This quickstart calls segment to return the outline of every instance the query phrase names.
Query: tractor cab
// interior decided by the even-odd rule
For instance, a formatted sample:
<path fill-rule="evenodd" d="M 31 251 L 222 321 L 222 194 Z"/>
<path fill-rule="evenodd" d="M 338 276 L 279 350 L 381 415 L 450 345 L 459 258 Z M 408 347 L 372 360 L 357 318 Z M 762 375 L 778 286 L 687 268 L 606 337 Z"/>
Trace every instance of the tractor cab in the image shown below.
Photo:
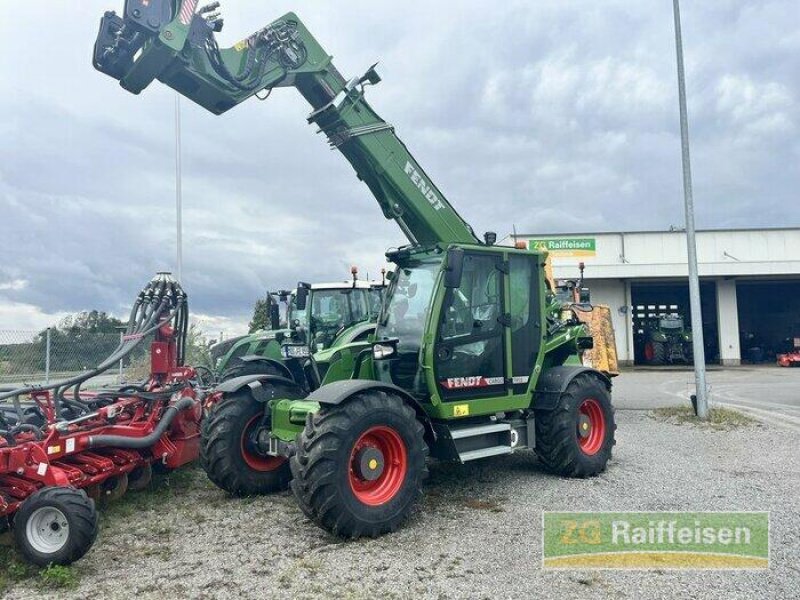
<path fill-rule="evenodd" d="M 368 282 L 359 281 L 346 284 L 314 284 L 308 287 L 307 297 L 298 300 L 297 289 L 292 295 L 288 307 L 288 321 L 291 328 L 307 332 L 307 341 L 314 351 L 324 350 L 336 344 L 340 336 L 345 335 L 348 331 L 370 322 L 373 315 L 373 286 Z"/>
<path fill-rule="evenodd" d="M 459 411 L 468 411 L 463 415 L 490 414 L 497 399 L 519 396 L 519 409 L 530 405 L 529 382 L 540 357 L 545 332 L 563 331 L 578 343 L 589 345 L 591 341 L 578 323 L 561 321 L 558 307 L 543 322 L 544 290 L 541 268 L 542 255 L 503 247 L 466 247 L 450 248 L 446 254 L 425 252 L 395 256 L 397 268 L 386 293 L 385 307 L 377 326 L 373 362 L 377 378 L 406 390 L 425 403 L 429 403 L 432 416 L 451 417 Z"/>

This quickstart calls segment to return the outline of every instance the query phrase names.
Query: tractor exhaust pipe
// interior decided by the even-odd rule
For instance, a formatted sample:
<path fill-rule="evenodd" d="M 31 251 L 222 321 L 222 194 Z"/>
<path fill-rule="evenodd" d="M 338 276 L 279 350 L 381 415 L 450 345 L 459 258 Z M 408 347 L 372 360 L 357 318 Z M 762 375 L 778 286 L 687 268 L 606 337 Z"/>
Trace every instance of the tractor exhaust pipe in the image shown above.
<path fill-rule="evenodd" d="M 188 408 L 194 407 L 195 403 L 194 399 L 187 397 L 183 397 L 174 405 L 167 408 L 163 416 L 153 431 L 148 435 L 144 437 L 136 438 L 114 435 L 108 435 L 90 436 L 88 442 L 88 448 L 94 448 L 112 446 L 128 449 L 143 449 L 153 446 L 161 437 L 171 424 L 179 412 Z"/>

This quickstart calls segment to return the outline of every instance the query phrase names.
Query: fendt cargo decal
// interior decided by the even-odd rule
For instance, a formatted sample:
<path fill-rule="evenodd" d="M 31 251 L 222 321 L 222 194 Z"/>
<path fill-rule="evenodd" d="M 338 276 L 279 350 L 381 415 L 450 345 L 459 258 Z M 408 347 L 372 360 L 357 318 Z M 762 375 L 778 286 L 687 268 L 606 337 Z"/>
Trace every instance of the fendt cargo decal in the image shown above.
<path fill-rule="evenodd" d="M 494 377 L 472 376 L 465 377 L 449 378 L 440 382 L 443 387 L 447 390 L 458 389 L 482 388 L 497 385 L 503 385 L 505 381 L 504 377 Z"/>
<path fill-rule="evenodd" d="M 433 186 L 429 182 L 428 183 L 411 163 L 410 161 L 407 161 L 405 172 L 414 184 L 422 193 L 435 210 L 439 211 L 444 208 L 444 204 L 438 196 L 433 190 Z"/>
<path fill-rule="evenodd" d="M 440 381 L 442 387 L 449 390 L 456 389 L 463 389 L 480 388 L 498 385 L 503 385 L 506 380 L 502 377 L 467 376 L 467 377 L 450 378 Z M 515 376 L 512 380 L 513 385 L 526 384 L 530 381 L 530 376 Z"/>

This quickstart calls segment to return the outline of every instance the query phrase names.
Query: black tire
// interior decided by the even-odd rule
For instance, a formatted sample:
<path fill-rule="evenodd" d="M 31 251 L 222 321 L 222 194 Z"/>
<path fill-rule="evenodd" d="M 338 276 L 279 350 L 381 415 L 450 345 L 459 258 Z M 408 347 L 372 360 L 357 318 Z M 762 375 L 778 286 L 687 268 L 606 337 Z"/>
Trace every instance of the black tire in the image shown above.
<path fill-rule="evenodd" d="M 262 457 L 248 451 L 248 437 L 264 415 L 265 405 L 256 401 L 247 389 L 225 396 L 204 420 L 201 431 L 200 463 L 211 481 L 224 490 L 235 496 L 248 496 L 269 493 L 286 489 L 291 476 L 288 460 Z"/>
<path fill-rule="evenodd" d="M 95 541 L 98 531 L 98 517 L 94 503 L 83 490 L 67 487 L 46 487 L 37 491 L 24 501 L 13 520 L 13 531 L 16 544 L 23 555 L 29 562 L 42 567 L 52 564 L 65 565 L 71 564 L 85 555 Z"/>
<path fill-rule="evenodd" d="M 103 510 L 124 496 L 128 489 L 128 474 L 123 474 L 119 476 L 106 479 L 103 483 L 99 484 L 100 494 L 99 499 L 95 502 L 101 510 Z"/>
<path fill-rule="evenodd" d="M 536 453 L 549 471 L 563 476 L 580 478 L 594 476 L 604 471 L 611 457 L 615 439 L 616 426 L 610 392 L 605 382 L 589 373 L 576 376 L 561 395 L 557 406 L 552 411 L 535 411 Z M 597 421 L 592 422 L 582 410 L 591 407 L 592 414 L 597 413 L 602 416 L 603 432 L 594 438 Z M 578 430 L 587 423 L 589 419 L 589 426 L 582 435 Z M 588 443 L 591 436 L 592 446 Z"/>
<path fill-rule="evenodd" d="M 294 478 L 291 487 L 304 514 L 321 527 L 335 535 L 348 538 L 373 537 L 396 530 L 408 519 L 422 497 L 422 483 L 427 475 L 428 447 L 424 440 L 424 429 L 414 410 L 399 398 L 380 391 L 361 392 L 337 406 L 323 406 L 321 410 L 308 418 L 303 432 L 298 436 L 297 451 L 290 461 Z M 353 453 L 358 445 L 376 435 L 385 436 L 392 441 L 396 458 L 398 448 L 405 460 L 393 461 L 390 467 L 383 463 L 384 454 L 379 455 L 380 472 L 373 481 L 362 480 L 356 485 L 375 486 L 371 491 L 357 490 L 352 480 L 356 478 Z M 370 504 L 363 499 L 375 492 Z M 371 445 L 359 447 L 373 451 Z"/>
<path fill-rule="evenodd" d="M 646 360 L 648 364 L 657 366 L 666 364 L 666 348 L 665 344 L 660 342 L 651 341 L 646 343 L 652 347 L 652 354 L 650 358 Z"/>
<path fill-rule="evenodd" d="M 282 375 L 274 366 L 268 363 L 260 361 L 244 362 L 240 362 L 224 370 L 220 379 L 221 382 L 237 377 L 249 375 Z"/>
<path fill-rule="evenodd" d="M 150 463 L 146 463 L 139 467 L 138 467 L 129 473 L 128 478 L 128 491 L 140 491 L 148 488 L 152 480 L 153 474 L 153 468 Z"/>

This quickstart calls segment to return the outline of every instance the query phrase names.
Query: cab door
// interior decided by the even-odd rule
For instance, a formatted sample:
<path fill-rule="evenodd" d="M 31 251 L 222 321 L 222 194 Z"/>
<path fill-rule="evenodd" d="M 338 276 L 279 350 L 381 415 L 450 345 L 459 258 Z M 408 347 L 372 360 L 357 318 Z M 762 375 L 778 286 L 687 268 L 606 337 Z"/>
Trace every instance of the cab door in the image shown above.
<path fill-rule="evenodd" d="M 505 340 L 508 321 L 505 308 L 504 293 L 504 264 L 500 254 L 484 254 L 475 252 L 465 254 L 462 280 L 459 288 L 447 290 L 444 297 L 434 352 L 434 372 L 440 397 L 445 402 L 506 395 L 508 391 L 506 344 Z"/>

